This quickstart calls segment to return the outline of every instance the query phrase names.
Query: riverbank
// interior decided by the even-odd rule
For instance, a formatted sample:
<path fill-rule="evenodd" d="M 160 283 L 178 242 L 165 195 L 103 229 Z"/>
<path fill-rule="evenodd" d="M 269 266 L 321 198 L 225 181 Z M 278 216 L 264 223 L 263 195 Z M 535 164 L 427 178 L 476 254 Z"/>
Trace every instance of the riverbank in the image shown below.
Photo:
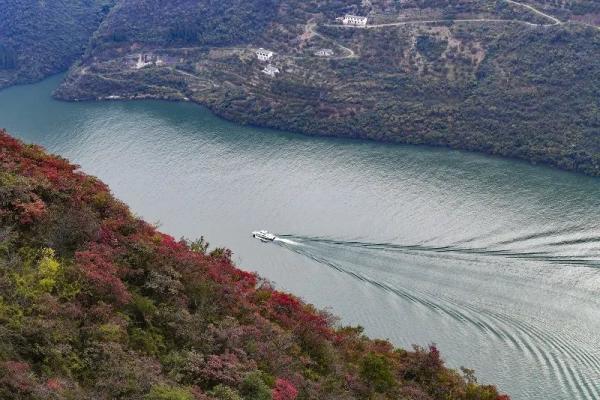
<path fill-rule="evenodd" d="M 193 101 L 206 107 L 219 116 L 238 123 L 315 135 L 366 139 L 390 143 L 421 144 L 454 148 L 519 159 L 594 176 L 600 176 L 600 137 L 595 117 L 600 109 L 599 91 L 600 69 L 593 56 L 600 51 L 600 31 L 573 24 L 559 24 L 521 27 L 515 24 L 485 25 L 440 24 L 432 26 L 394 26 L 384 29 L 350 29 L 307 23 L 305 48 L 296 48 L 295 42 L 277 44 L 269 34 L 263 38 L 277 53 L 272 62 L 281 72 L 274 78 L 262 73 L 265 63 L 258 61 L 252 45 L 180 47 L 176 45 L 137 47 L 133 54 L 129 44 L 108 44 L 71 70 L 67 78 L 55 93 L 57 99 L 76 100 L 151 98 Z M 315 46 L 329 46 L 345 53 L 330 58 L 314 56 L 310 51 Z M 142 53 L 163 61 L 138 68 L 131 64 L 132 57 Z M 393 52 L 380 44 L 390 40 L 397 44 Z M 352 57 L 344 56 L 350 49 Z"/>
<path fill-rule="evenodd" d="M 486 131 L 480 124 L 490 121 L 476 121 L 474 116 L 463 124 L 454 124 L 437 131 L 432 127 L 439 123 L 439 115 L 427 122 L 438 111 L 421 109 L 419 115 L 400 115 L 396 118 L 382 120 L 365 108 L 358 115 L 355 109 L 329 109 L 323 112 L 323 106 L 310 105 L 290 99 L 280 99 L 257 97 L 257 93 L 221 90 L 215 87 L 208 93 L 199 94 L 193 90 L 177 88 L 182 82 L 170 82 L 174 85 L 157 86 L 153 83 L 147 86 L 143 76 L 126 82 L 139 90 L 133 95 L 131 87 L 121 91 L 112 84 L 96 80 L 92 77 L 77 77 L 77 89 L 70 88 L 68 81 L 57 90 L 55 98 L 67 101 L 128 100 L 151 99 L 194 102 L 209 109 L 220 117 L 241 124 L 296 132 L 307 135 L 365 139 L 389 143 L 438 146 L 524 160 L 534 164 L 541 164 L 594 176 L 600 176 L 600 157 L 596 136 L 586 137 L 557 134 L 551 131 L 539 132 L 539 127 L 532 127 L 538 134 L 529 134 L 524 137 L 515 131 L 515 125 L 505 125 L 495 120 L 498 131 Z M 409 131 L 400 124 L 391 125 L 399 119 L 408 119 L 406 126 L 416 130 Z M 443 119 L 452 119 L 459 110 L 446 110 L 449 114 Z M 415 129 L 414 118 L 421 120 Z M 174 71 L 163 71 L 168 75 L 172 75 Z M 547 129 L 554 130 L 551 126 L 547 124 Z M 480 130 L 476 135 L 472 130 Z"/>

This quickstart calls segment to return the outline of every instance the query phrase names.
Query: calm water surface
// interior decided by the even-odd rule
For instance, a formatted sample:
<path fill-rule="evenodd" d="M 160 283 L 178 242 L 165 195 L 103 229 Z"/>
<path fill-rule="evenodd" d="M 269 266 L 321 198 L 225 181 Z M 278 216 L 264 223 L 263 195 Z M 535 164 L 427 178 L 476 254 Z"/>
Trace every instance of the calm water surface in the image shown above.
<path fill-rule="evenodd" d="M 242 268 L 258 271 L 277 285 L 341 316 L 344 323 L 363 325 L 369 335 L 388 338 L 398 345 L 437 343 L 451 366 L 475 367 L 482 382 L 496 383 L 516 399 L 600 399 L 600 180 L 516 162 L 455 151 L 308 137 L 240 126 L 219 119 L 195 105 L 158 102 L 68 103 L 53 101 L 49 96 L 61 77 L 55 77 L 38 84 L 13 88 L 0 92 L 0 125 L 28 142 L 37 143 L 80 164 L 85 171 L 98 176 L 138 214 L 148 220 L 160 222 L 163 230 L 177 237 L 206 235 L 214 245 L 231 247 Z M 250 238 L 249 232 L 263 227 L 281 235 L 283 240 L 266 245 Z"/>

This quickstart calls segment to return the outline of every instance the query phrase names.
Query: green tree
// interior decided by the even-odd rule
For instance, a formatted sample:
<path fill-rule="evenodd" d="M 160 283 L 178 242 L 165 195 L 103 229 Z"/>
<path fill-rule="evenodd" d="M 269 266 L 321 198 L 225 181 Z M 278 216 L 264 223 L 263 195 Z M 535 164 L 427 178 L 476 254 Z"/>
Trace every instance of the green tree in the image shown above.
<path fill-rule="evenodd" d="M 271 389 L 266 383 L 260 371 L 256 371 L 251 373 L 247 375 L 242 384 L 241 388 L 241 392 L 245 400 L 272 400 Z"/>
<path fill-rule="evenodd" d="M 145 400 L 193 400 L 193 397 L 191 393 L 188 389 L 179 387 L 175 387 L 166 385 L 157 385 L 152 387 L 151 391 L 145 396 Z"/>
<path fill-rule="evenodd" d="M 221 384 L 216 386 L 213 390 L 209 392 L 209 394 L 219 400 L 244 400 L 236 390 L 227 386 Z"/>
<path fill-rule="evenodd" d="M 373 353 L 371 352 L 362 359 L 360 373 L 362 378 L 369 382 L 377 392 L 385 392 L 394 386 L 395 380 L 390 363 L 387 358 L 382 355 Z"/>

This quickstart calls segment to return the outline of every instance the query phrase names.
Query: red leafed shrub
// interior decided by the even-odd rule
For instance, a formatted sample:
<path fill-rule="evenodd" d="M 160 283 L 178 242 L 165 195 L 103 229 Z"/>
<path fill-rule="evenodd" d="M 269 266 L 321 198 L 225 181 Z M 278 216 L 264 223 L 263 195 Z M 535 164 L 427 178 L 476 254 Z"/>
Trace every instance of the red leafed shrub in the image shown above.
<path fill-rule="evenodd" d="M 273 389 L 272 394 L 273 400 L 293 400 L 297 399 L 298 391 L 293 384 L 286 380 L 281 378 L 277 378 L 275 385 Z"/>
<path fill-rule="evenodd" d="M 118 269 L 110 259 L 111 249 L 102 245 L 91 245 L 88 250 L 75 253 L 76 264 L 87 282 L 91 284 L 91 290 L 100 296 L 107 297 L 119 304 L 124 304 L 129 302 L 131 295 L 118 275 Z"/>
<path fill-rule="evenodd" d="M 33 383 L 30 377 L 30 366 L 28 363 L 16 361 L 6 361 L 0 364 L 0 386 L 7 386 L 18 392 L 28 392 L 32 387 Z"/>
<path fill-rule="evenodd" d="M 64 159 L 46 154 L 40 147 L 23 144 L 0 131 L 0 264 L 11 268 L 0 268 L 0 288 L 3 354 L 16 361 L 0 361 L 0 399 L 58 398 L 67 393 L 69 398 L 149 398 L 153 387 L 165 388 L 169 398 L 205 400 L 216 398 L 216 386 L 233 398 L 270 398 L 274 400 L 297 400 L 299 395 L 306 399 L 359 398 L 395 399 L 403 396 L 412 399 L 509 400 L 490 386 L 483 386 L 445 367 L 436 347 L 397 352 L 388 341 L 367 339 L 360 328 L 334 328 L 333 318 L 292 295 L 276 291 L 255 274 L 237 269 L 230 250 L 218 248 L 209 252 L 205 240 L 194 245 L 157 231 L 155 227 L 133 216 L 126 205 L 112 197 L 107 186 L 94 177 L 86 176 Z M 20 257 L 32 264 L 42 245 L 51 247 L 61 267 L 60 277 L 40 281 L 61 288 L 38 296 L 23 297 L 17 289 L 28 286 L 34 275 L 13 266 Z"/>
<path fill-rule="evenodd" d="M 44 202 L 36 196 L 33 201 L 26 203 L 20 203 L 16 204 L 16 207 L 19 211 L 19 219 L 20 223 L 25 224 L 30 224 L 42 217 L 45 213 L 46 207 Z"/>
<path fill-rule="evenodd" d="M 187 249 L 185 244 L 181 242 L 176 241 L 172 236 L 160 233 L 157 233 L 161 245 L 158 249 L 159 253 L 168 255 L 175 253 L 175 254 L 186 251 Z"/>
<path fill-rule="evenodd" d="M 240 384 L 246 374 L 256 368 L 255 363 L 243 363 L 234 353 L 226 353 L 219 355 L 202 356 L 195 353 L 190 353 L 185 368 L 186 375 L 192 379 L 192 382 L 201 386 L 206 386 L 210 387 L 220 383 L 231 386 L 235 386 Z"/>
<path fill-rule="evenodd" d="M 311 307 L 305 305 L 295 296 L 275 291 L 273 291 L 269 300 L 269 303 L 273 316 L 285 327 L 314 332 L 329 338 L 333 338 L 333 332 L 330 327 L 325 314 L 320 313 Z"/>
<path fill-rule="evenodd" d="M 301 303 L 297 298 L 293 296 L 288 294 L 274 291 L 272 294 L 270 299 L 272 304 L 273 309 L 277 314 L 291 315 L 296 312 L 300 311 L 301 307 Z"/>
<path fill-rule="evenodd" d="M 47 380 L 46 385 L 47 388 L 52 391 L 58 391 L 62 389 L 64 387 L 63 386 L 60 380 L 55 378 L 52 378 Z"/>

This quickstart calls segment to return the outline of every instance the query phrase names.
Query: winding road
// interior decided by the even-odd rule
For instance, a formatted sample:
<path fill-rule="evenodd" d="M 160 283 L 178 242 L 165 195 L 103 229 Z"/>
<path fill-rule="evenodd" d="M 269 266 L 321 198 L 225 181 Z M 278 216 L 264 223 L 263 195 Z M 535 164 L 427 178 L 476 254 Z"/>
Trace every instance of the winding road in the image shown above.
<path fill-rule="evenodd" d="M 348 54 L 344 56 L 332 57 L 327 57 L 330 59 L 338 59 L 355 58 L 359 58 L 355 51 L 349 48 L 342 45 L 333 39 L 325 36 L 316 31 L 317 24 L 310 21 L 306 26 L 306 32 L 312 36 L 310 37 L 315 36 L 319 37 L 324 40 L 332 43 Z"/>
<path fill-rule="evenodd" d="M 431 24 L 448 22 L 457 23 L 479 23 L 483 22 L 494 23 L 516 23 L 536 27 L 545 27 L 559 25 L 564 22 L 529 5 L 512 0 L 503 0 L 508 3 L 525 8 L 540 16 L 549 19 L 553 23 L 545 24 L 539 24 L 526 21 L 510 19 L 491 19 L 487 18 L 465 19 L 448 19 L 426 20 L 417 20 L 380 24 L 375 24 L 364 26 L 329 24 L 322 25 L 324 26 L 351 29 L 373 29 L 408 25 Z"/>
<path fill-rule="evenodd" d="M 513 0 L 503 0 L 505 1 L 511 4 L 512 4 L 526 8 L 535 13 L 552 21 L 554 23 L 549 25 L 559 25 L 563 23 L 563 22 L 556 18 L 537 9 L 529 5 L 522 3 L 517 2 Z M 543 26 L 549 26 L 547 25 L 540 25 Z"/>

